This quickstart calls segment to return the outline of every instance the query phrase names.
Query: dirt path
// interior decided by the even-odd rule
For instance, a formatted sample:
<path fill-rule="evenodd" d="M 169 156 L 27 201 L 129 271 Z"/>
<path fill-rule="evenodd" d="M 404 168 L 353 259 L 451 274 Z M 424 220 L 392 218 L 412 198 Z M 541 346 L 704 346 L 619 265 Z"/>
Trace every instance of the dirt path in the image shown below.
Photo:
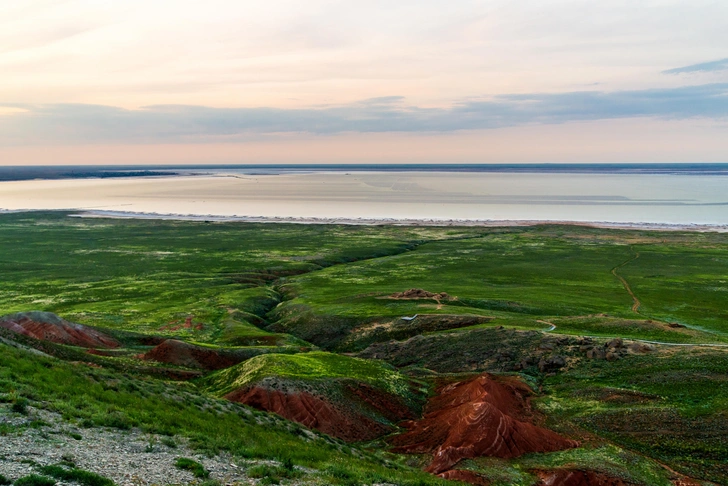
<path fill-rule="evenodd" d="M 624 337 L 622 338 L 631 341 L 652 344 L 670 346 L 697 347 L 715 347 L 724 348 L 728 347 L 728 344 L 702 343 L 674 343 L 639 339 L 630 337 Z M 548 333 L 552 332 L 558 327 L 550 321 L 542 320 L 536 320 L 536 322 L 542 323 L 551 326 L 550 329 L 544 330 L 541 332 Z M 587 337 L 599 339 L 610 339 L 617 336 L 604 336 L 584 335 L 581 337 Z"/>
<path fill-rule="evenodd" d="M 556 325 L 548 321 L 544 320 L 536 320 L 536 322 L 542 323 L 547 325 L 550 326 L 550 329 L 545 330 L 542 332 L 551 332 L 555 330 L 556 329 Z"/>
<path fill-rule="evenodd" d="M 641 303 L 632 290 L 629 284 L 626 279 L 621 276 L 616 271 L 639 258 L 639 252 L 635 252 L 634 256 L 617 266 L 612 269 L 611 272 L 623 285 L 625 289 L 633 299 L 633 304 L 631 310 L 635 313 L 639 313 L 639 308 L 641 307 Z"/>

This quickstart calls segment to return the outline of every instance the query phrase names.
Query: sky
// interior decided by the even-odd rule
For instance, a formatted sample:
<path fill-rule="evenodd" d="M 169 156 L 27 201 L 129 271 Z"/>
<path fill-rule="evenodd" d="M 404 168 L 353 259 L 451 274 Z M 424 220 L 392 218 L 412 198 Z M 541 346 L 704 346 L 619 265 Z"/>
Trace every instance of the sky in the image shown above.
<path fill-rule="evenodd" d="M 728 2 L 700 0 L 601 1 L 585 0 L 400 0 L 394 1 L 260 0 L 26 0 L 0 2 L 0 165 L 105 164 L 300 163 L 717 162 L 728 161 Z"/>

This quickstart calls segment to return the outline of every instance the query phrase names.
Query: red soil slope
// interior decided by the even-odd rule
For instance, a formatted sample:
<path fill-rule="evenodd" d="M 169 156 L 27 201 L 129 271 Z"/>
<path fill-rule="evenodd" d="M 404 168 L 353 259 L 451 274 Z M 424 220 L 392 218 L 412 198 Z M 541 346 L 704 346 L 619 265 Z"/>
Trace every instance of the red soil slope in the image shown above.
<path fill-rule="evenodd" d="M 227 356 L 215 349 L 195 345 L 172 339 L 167 339 L 157 346 L 145 354 L 140 357 L 143 359 L 147 359 L 170 364 L 210 370 L 216 370 L 226 368 L 239 363 L 243 359 L 236 359 L 232 356 Z"/>
<path fill-rule="evenodd" d="M 0 317 L 0 326 L 17 333 L 41 340 L 70 345 L 91 348 L 118 348 L 121 344 L 110 336 L 88 327 L 82 325 L 69 322 L 52 313 L 42 312 L 27 312 Z"/>
<path fill-rule="evenodd" d="M 490 375 L 485 374 L 471 380 L 447 385 L 438 390 L 438 395 L 429 401 L 424 418 L 404 425 L 410 430 L 390 440 L 398 453 L 433 453 L 433 460 L 426 470 L 438 474 L 451 468 L 462 459 L 483 456 L 510 458 L 533 452 L 547 452 L 576 447 L 579 443 L 566 439 L 551 431 L 522 421 L 529 413 L 528 400 L 531 391 L 517 379 L 496 379 Z"/>
<path fill-rule="evenodd" d="M 349 442 L 372 440 L 392 431 L 393 427 L 385 422 L 395 422 L 412 417 L 411 412 L 402 404 L 385 393 L 363 384 L 347 384 L 344 391 L 350 397 L 342 403 L 335 403 L 324 396 L 307 392 L 296 392 L 289 390 L 274 389 L 264 386 L 257 386 L 232 392 L 225 396 L 229 400 L 246 404 L 258 409 L 273 412 L 285 418 Z M 372 417 L 381 417 L 381 422 Z"/>
<path fill-rule="evenodd" d="M 439 475 L 441 478 L 453 481 L 458 481 L 468 483 L 477 486 L 489 486 L 490 482 L 486 479 L 475 473 L 471 471 L 465 470 L 450 470 L 440 474 Z"/>
<path fill-rule="evenodd" d="M 582 471 L 560 470 L 540 471 L 536 471 L 540 479 L 536 486 L 628 486 L 633 483 L 627 483 L 621 479 L 606 475 L 606 474 L 593 471 Z"/>

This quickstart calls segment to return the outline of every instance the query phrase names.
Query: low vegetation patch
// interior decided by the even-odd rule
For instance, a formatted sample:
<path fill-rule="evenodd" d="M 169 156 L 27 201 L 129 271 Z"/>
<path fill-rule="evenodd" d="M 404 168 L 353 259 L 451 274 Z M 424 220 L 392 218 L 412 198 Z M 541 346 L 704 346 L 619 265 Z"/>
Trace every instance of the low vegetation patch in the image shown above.
<path fill-rule="evenodd" d="M 83 486 L 116 486 L 112 480 L 98 474 L 78 468 L 74 466 L 70 467 L 58 465 L 39 466 L 39 472 L 45 475 L 61 480 L 75 482 Z"/>
<path fill-rule="evenodd" d="M 261 484 L 279 484 L 281 480 L 290 479 L 296 479 L 302 477 L 304 473 L 294 468 L 291 463 L 288 467 L 284 464 L 280 465 L 274 465 L 262 464 L 251 467 L 246 471 L 251 478 L 262 479 Z"/>
<path fill-rule="evenodd" d="M 32 475 L 25 476 L 18 479 L 13 483 L 16 486 L 56 486 L 56 481 L 47 477 L 34 474 L 30 474 Z"/>
<path fill-rule="evenodd" d="M 175 460 L 175 466 L 180 469 L 185 470 L 190 472 L 197 478 L 205 479 L 209 477 L 210 473 L 206 470 L 202 464 L 192 459 L 180 457 Z"/>

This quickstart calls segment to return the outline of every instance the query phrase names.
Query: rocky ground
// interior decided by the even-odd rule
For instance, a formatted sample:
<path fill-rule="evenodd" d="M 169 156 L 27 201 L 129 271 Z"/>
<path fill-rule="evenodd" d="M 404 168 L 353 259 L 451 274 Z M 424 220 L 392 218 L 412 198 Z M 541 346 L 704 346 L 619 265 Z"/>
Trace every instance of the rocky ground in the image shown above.
<path fill-rule="evenodd" d="M 223 454 L 212 458 L 199 455 L 188 447 L 184 440 L 147 434 L 137 430 L 122 431 L 104 428 L 80 428 L 63 420 L 60 415 L 29 407 L 29 414 L 23 415 L 0 409 L 0 432 L 7 434 L 0 437 L 0 473 L 11 481 L 37 472 L 37 467 L 65 462 L 75 463 L 77 467 L 107 477 L 120 486 L 182 485 L 202 483 L 190 473 L 175 467 L 175 460 L 180 457 L 187 457 L 202 463 L 210 473 L 210 478 L 224 485 L 240 485 L 257 484 L 259 480 L 249 478 L 245 472 L 254 462 L 235 460 Z M 58 485 L 68 484 L 58 481 Z"/>

